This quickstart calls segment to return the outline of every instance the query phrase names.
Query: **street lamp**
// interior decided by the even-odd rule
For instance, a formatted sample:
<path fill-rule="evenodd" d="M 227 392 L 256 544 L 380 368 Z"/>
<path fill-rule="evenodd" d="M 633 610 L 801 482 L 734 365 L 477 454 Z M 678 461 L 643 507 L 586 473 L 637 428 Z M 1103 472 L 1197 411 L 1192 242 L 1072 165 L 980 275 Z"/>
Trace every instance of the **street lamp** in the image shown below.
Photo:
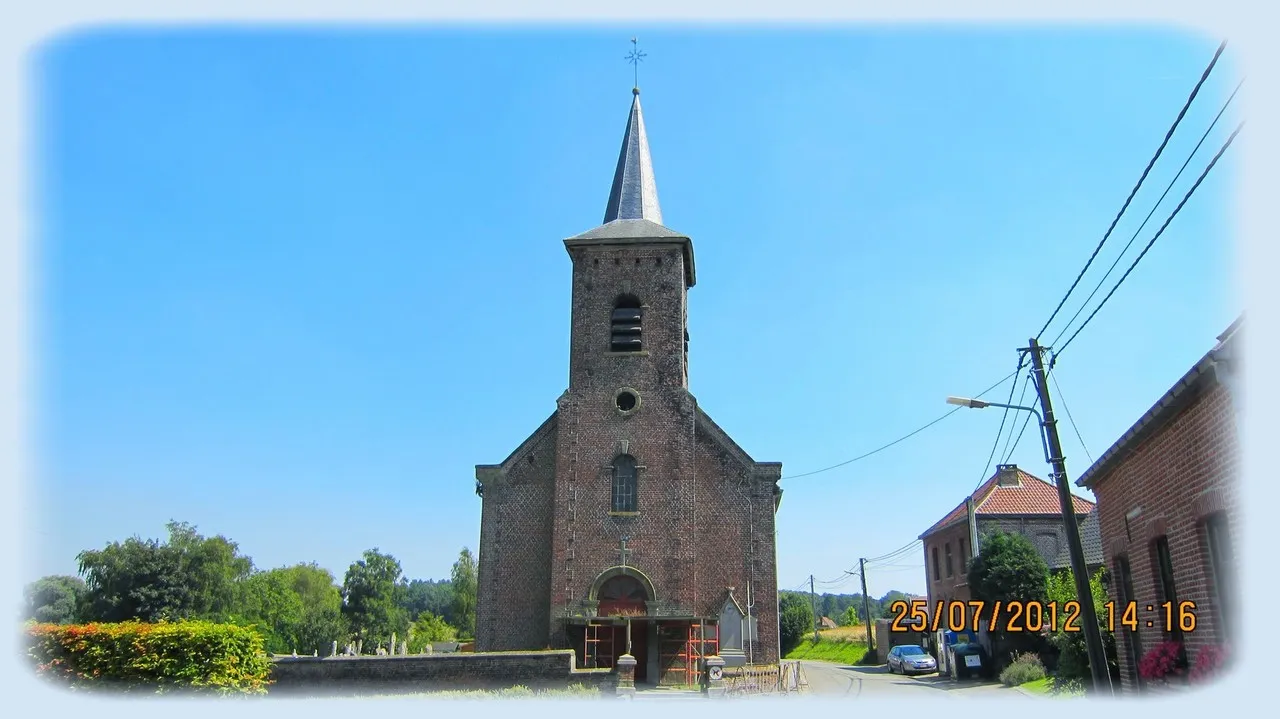
<path fill-rule="evenodd" d="M 1098 625 L 1078 526 L 1075 519 L 1074 504 L 1067 483 L 1065 464 L 1056 430 L 1056 422 L 1048 423 L 1034 407 L 1004 404 L 963 397 L 948 396 L 946 400 L 948 404 L 975 409 L 997 407 L 1031 412 L 1039 420 L 1041 438 L 1046 460 L 1053 468 L 1059 497 L 1060 508 L 1066 530 L 1072 569 L 1082 616 L 1086 618 L 1083 627 L 1095 691 L 1111 690 L 1110 675 Z M 1053 414 L 1047 403 L 1047 394 L 1042 392 L 1040 397 L 1050 419 Z M 1037 390 L 1041 389 L 1043 374 L 1037 361 Z"/>
<path fill-rule="evenodd" d="M 1045 434 L 1043 430 L 1044 422 L 1038 410 L 1033 407 L 990 402 L 976 399 L 952 396 L 948 396 L 945 403 L 975 409 L 983 409 L 989 407 L 1005 408 L 1030 412 L 1035 415 L 1042 429 L 1040 433 L 1046 463 L 1053 464 L 1046 441 Z"/>

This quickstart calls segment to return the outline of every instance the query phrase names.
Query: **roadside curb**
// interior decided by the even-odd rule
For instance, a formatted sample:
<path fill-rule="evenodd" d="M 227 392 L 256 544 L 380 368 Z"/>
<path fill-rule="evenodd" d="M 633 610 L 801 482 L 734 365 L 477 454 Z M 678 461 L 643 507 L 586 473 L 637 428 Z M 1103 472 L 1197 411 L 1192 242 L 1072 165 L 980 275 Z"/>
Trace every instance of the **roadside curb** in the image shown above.
<path fill-rule="evenodd" d="M 1012 687 L 1015 691 L 1027 697 L 1038 699 L 1046 698 L 1046 696 L 1041 694 L 1034 693 L 1024 689 L 1020 686 L 1015 686 L 1017 687 Z"/>

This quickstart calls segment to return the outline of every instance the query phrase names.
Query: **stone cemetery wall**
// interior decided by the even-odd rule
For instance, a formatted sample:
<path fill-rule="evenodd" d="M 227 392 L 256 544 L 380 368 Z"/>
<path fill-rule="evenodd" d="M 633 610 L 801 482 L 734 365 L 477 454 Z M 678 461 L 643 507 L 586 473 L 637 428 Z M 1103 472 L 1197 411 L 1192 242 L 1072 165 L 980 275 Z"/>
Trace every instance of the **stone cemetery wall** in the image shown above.
<path fill-rule="evenodd" d="M 364 656 L 296 657 L 277 657 L 273 659 L 271 695 L 320 696 L 467 689 L 496 689 L 521 685 L 536 689 L 557 689 L 580 683 L 596 687 L 606 694 L 613 694 L 617 676 L 609 670 L 575 669 L 573 650 L 546 651 Z"/>

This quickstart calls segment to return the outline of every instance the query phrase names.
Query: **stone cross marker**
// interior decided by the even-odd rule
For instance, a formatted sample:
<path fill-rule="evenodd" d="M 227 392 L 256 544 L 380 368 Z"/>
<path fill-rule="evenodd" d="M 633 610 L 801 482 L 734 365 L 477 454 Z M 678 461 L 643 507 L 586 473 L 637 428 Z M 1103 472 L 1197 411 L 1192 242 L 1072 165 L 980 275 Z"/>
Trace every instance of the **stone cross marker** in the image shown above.
<path fill-rule="evenodd" d="M 628 537 L 625 535 L 621 537 L 620 544 L 618 551 L 620 558 L 620 565 L 624 567 L 628 566 L 627 561 L 633 550 L 629 550 L 626 545 Z"/>

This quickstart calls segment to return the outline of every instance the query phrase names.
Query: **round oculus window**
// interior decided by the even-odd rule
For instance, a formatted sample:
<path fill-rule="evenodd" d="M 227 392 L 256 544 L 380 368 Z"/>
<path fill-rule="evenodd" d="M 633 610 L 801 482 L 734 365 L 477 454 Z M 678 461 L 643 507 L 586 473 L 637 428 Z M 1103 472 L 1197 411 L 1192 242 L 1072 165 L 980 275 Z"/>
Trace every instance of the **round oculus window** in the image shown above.
<path fill-rule="evenodd" d="M 619 390 L 615 395 L 615 405 L 620 412 L 627 413 L 635 412 L 641 402 L 639 396 L 635 391 L 628 388 L 624 388 Z"/>

